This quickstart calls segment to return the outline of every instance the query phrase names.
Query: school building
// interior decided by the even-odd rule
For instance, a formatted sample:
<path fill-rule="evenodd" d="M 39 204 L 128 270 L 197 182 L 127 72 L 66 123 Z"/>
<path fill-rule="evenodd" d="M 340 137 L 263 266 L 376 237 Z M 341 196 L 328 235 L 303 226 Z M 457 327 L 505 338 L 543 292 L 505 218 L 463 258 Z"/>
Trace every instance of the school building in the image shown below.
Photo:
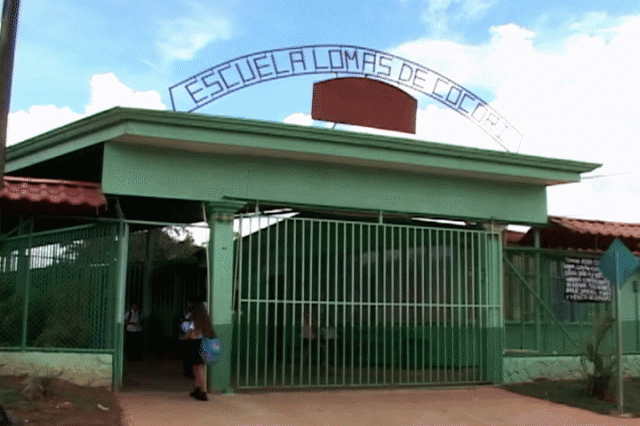
<path fill-rule="evenodd" d="M 0 256 L 0 373 L 22 372 L 32 367 L 65 370 L 65 378 L 121 389 L 125 374 L 123 313 L 134 299 L 141 304 L 146 347 L 176 345 L 176 323 L 188 300 L 198 296 L 206 300 L 225 350 L 220 362 L 209 368 L 209 388 L 218 390 L 356 386 L 441 385 L 499 383 L 575 374 L 580 345 L 592 328 L 592 321 L 611 304 L 565 302 L 561 270 L 565 258 L 597 258 L 604 246 L 548 245 L 547 229 L 563 230 L 564 222 L 547 217 L 546 186 L 580 181 L 580 174 L 594 170 L 597 164 L 462 147 L 402 138 L 196 114 L 124 108 L 113 108 L 8 147 L 5 187 L 2 193 Z M 159 262 L 152 254 L 152 229 L 197 224 L 210 235 L 206 249 L 180 261 L 168 257 Z M 625 348 L 629 374 L 635 374 L 640 345 L 636 285 L 623 288 Z M 507 223 L 533 226 L 525 237 L 507 242 Z M 133 242 L 147 246 L 142 259 L 132 257 Z M 304 323 L 311 324 L 317 339 L 303 339 Z"/>

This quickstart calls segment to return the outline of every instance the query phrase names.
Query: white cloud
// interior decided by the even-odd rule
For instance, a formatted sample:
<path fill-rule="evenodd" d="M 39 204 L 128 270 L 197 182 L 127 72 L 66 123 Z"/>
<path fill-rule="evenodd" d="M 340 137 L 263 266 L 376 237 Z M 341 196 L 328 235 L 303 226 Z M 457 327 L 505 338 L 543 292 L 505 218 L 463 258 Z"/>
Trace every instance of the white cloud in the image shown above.
<path fill-rule="evenodd" d="M 535 33 L 513 25 L 493 28 L 490 42 L 481 46 L 456 45 L 453 64 L 449 65 L 450 77 L 462 84 L 482 87 L 496 96 L 491 105 L 524 134 L 521 153 L 601 163 L 605 165 L 593 174 L 603 175 L 626 173 L 614 177 L 591 179 L 578 184 L 551 187 L 548 191 L 549 214 L 640 222 L 640 196 L 636 182 L 640 132 L 637 102 L 640 97 L 640 85 L 636 84 L 636 71 L 640 66 L 640 58 L 637 54 L 640 43 L 640 17 L 628 17 L 616 26 L 602 15 L 586 17 L 584 25 L 573 25 L 574 33 L 565 39 L 560 49 L 553 52 L 543 51 L 535 45 Z M 422 41 L 401 46 L 404 56 L 428 66 L 447 61 L 438 44 Z M 434 131 L 423 127 L 425 138 L 430 139 Z M 440 139 L 444 142 L 460 143 L 453 139 Z M 480 140 L 487 137 L 477 128 Z M 470 62 L 475 63 L 472 69 L 465 65 Z"/>
<path fill-rule="evenodd" d="M 37 105 L 32 107 L 27 111 L 19 111 L 9 114 L 7 129 L 7 145 L 11 145 L 55 128 L 72 122 L 82 118 L 82 114 L 75 113 L 68 107 L 59 108 L 53 105 Z"/>
<path fill-rule="evenodd" d="M 310 114 L 307 114 L 299 112 L 298 113 L 294 113 L 285 118 L 283 121 L 288 124 L 295 124 L 299 125 L 310 126 L 313 124 L 313 120 Z"/>
<path fill-rule="evenodd" d="M 119 81 L 113 73 L 105 73 L 92 76 L 90 83 L 91 90 L 90 101 L 83 113 L 74 112 L 68 107 L 59 107 L 52 105 L 41 106 L 37 105 L 32 107 L 27 111 L 19 111 L 9 114 L 8 120 L 7 139 L 7 144 L 10 145 L 72 122 L 87 116 L 116 106 L 145 108 L 150 109 L 167 109 L 162 102 L 159 93 L 154 91 L 147 91 L 141 92 L 135 91 Z"/>
<path fill-rule="evenodd" d="M 469 21 L 481 18 L 488 10 L 496 4 L 500 0 L 423 0 L 426 4 L 426 8 L 421 15 L 423 21 L 428 24 L 431 36 L 437 38 L 446 35 L 450 36 L 449 23 L 451 21 L 457 22 L 464 21 Z"/>
<path fill-rule="evenodd" d="M 158 92 L 152 90 L 141 92 L 135 91 L 119 81 L 113 73 L 105 73 L 92 76 L 90 84 L 91 88 L 90 103 L 86 106 L 85 114 L 89 115 L 115 106 L 130 107 L 140 107 L 150 109 L 166 109 L 166 106 L 162 103 L 160 95 Z"/>
<path fill-rule="evenodd" d="M 164 65 L 169 64 L 176 60 L 189 60 L 193 59 L 196 53 L 212 42 L 218 40 L 225 40 L 230 38 L 232 25 L 226 18 L 211 16 L 206 16 L 198 14 L 198 17 L 190 18 L 180 18 L 160 23 L 156 45 L 161 55 Z"/>

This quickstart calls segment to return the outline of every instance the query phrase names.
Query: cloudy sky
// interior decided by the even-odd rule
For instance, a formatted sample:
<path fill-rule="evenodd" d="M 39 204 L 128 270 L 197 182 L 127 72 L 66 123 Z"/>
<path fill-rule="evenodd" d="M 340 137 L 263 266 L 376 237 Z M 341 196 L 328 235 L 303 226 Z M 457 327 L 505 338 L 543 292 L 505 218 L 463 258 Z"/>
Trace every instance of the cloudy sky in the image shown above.
<path fill-rule="evenodd" d="M 640 86 L 637 75 L 640 67 L 640 3 L 626 0 L 563 0 L 523 2 L 515 0 L 312 0 L 215 1 L 196 0 L 24 0 L 21 5 L 9 125 L 9 145 L 115 105 L 170 109 L 169 87 L 212 66 L 243 55 L 270 49 L 313 44 L 349 44 L 385 51 L 435 70 L 481 96 L 524 135 L 519 153 L 600 163 L 604 166 L 584 177 L 582 183 L 553 187 L 548 190 L 549 214 L 626 222 L 640 222 L 640 175 L 637 164 L 640 141 Z M 319 75 L 276 80 L 240 90 L 199 109 L 198 113 L 280 121 L 304 125 L 324 126 L 310 119 L 312 83 L 329 77 Z M 418 139 L 498 150 L 504 149 L 462 116 L 427 97 L 418 97 Z"/>

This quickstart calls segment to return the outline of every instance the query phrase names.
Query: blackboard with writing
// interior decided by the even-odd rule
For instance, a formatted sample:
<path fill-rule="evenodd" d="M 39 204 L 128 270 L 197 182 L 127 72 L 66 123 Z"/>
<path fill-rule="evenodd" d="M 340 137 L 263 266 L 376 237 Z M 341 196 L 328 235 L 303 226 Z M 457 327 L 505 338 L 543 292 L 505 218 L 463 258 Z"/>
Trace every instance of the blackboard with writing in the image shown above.
<path fill-rule="evenodd" d="M 611 302 L 612 298 L 611 286 L 609 281 L 604 277 L 598 267 L 598 260 L 585 258 L 565 258 L 563 265 L 563 272 L 566 284 L 565 289 L 565 300 L 576 302 Z"/>

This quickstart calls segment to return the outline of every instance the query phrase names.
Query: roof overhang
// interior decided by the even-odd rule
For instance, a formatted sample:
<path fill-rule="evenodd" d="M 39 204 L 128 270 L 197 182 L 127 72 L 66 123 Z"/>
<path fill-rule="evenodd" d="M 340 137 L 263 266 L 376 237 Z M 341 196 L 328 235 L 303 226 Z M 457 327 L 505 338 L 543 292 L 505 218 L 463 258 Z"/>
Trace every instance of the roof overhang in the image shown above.
<path fill-rule="evenodd" d="M 464 147 L 397 137 L 384 136 L 269 122 L 186 113 L 126 108 L 117 107 L 91 116 L 9 147 L 7 154 L 6 173 L 15 175 L 22 170 L 82 149 L 107 142 L 136 144 L 206 153 L 218 153 L 307 160 L 339 164 L 410 171 L 417 173 L 457 176 L 541 186 L 578 182 L 581 174 L 598 168 L 600 164 L 573 161 Z"/>

